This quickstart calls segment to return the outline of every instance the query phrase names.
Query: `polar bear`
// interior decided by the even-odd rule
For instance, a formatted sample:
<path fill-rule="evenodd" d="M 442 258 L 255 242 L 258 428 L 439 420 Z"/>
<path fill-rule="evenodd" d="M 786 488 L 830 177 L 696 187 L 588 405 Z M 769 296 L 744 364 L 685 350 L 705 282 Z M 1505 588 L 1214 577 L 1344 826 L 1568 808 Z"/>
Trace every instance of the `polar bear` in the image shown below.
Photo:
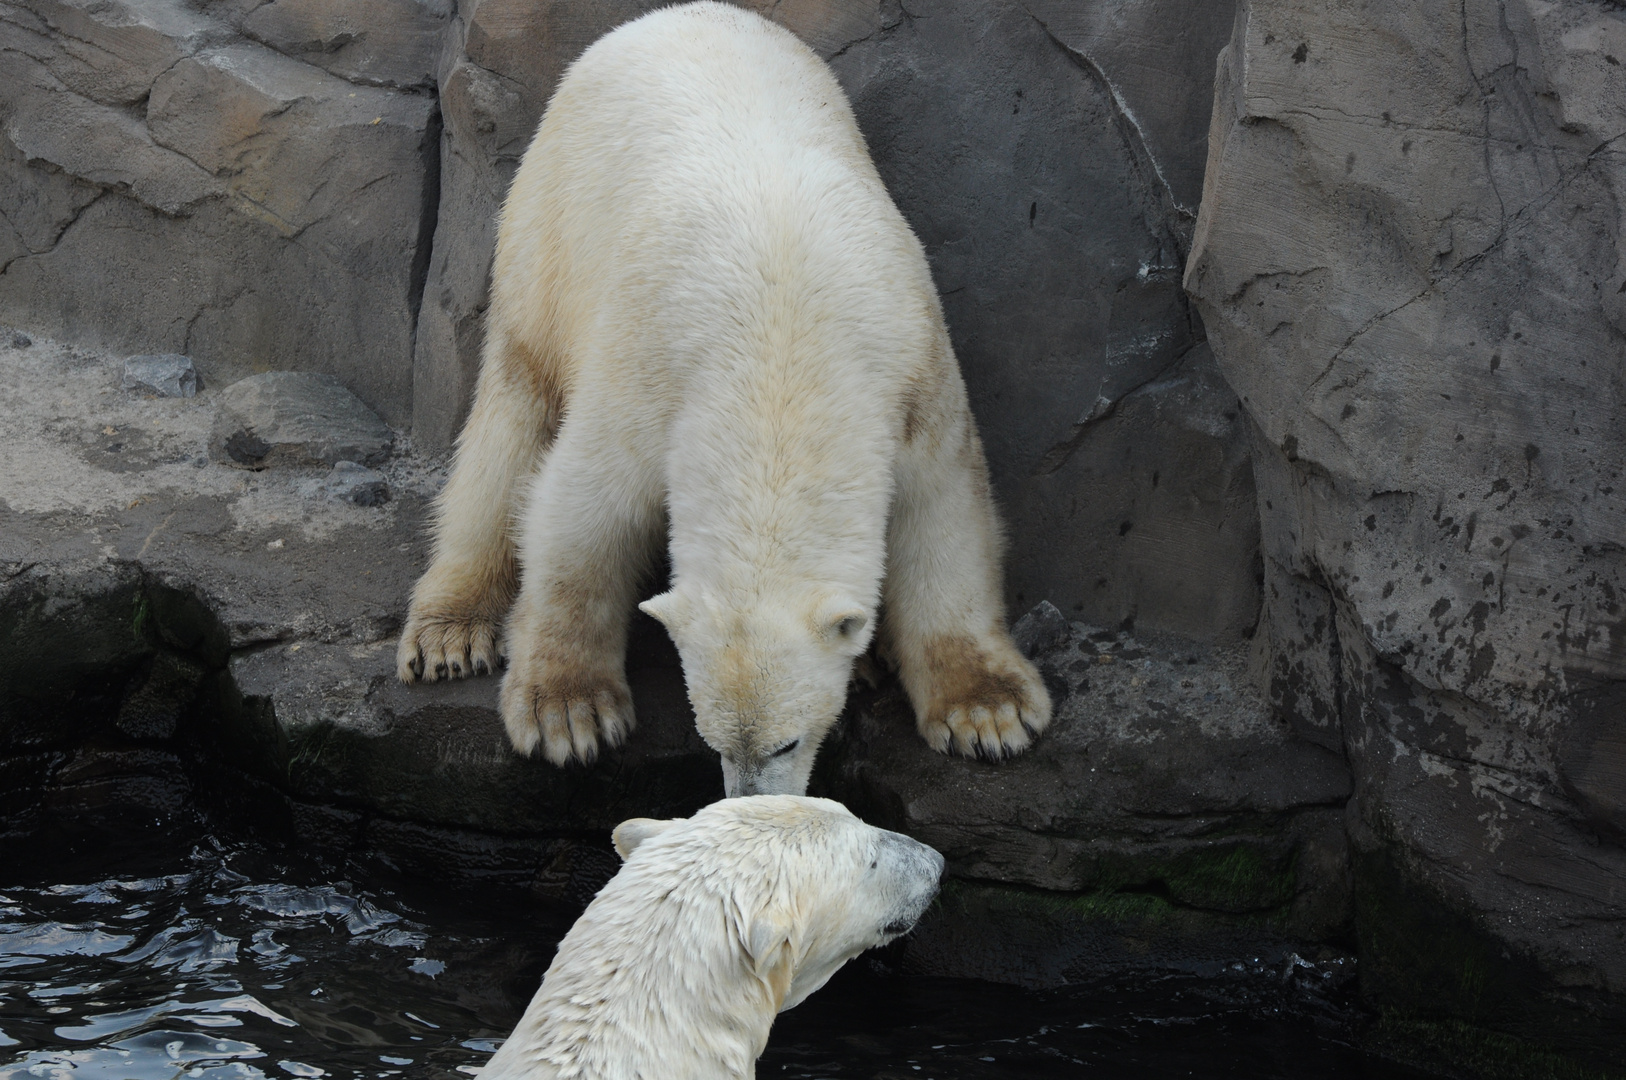
<path fill-rule="evenodd" d="M 663 1080 L 720 1080 L 752 1077 L 775 1015 L 804 1001 L 852 957 L 909 931 L 936 894 L 944 863 L 938 852 L 903 835 L 866 825 L 836 802 L 799 796 L 765 795 L 716 802 L 687 820 L 629 820 L 617 828 L 613 842 L 626 862 L 567 934 L 519 1024 L 480 1074 L 486 1080 L 524 1080 L 659 1077 Z"/>
<path fill-rule="evenodd" d="M 486 673 L 507 653 L 499 706 L 514 747 L 561 764 L 618 744 L 634 724 L 623 659 L 630 611 L 664 529 L 670 533 L 671 590 L 642 604 L 676 640 L 701 736 L 721 755 L 728 795 L 804 791 L 819 743 L 842 709 L 853 664 L 878 631 L 880 652 L 896 665 L 924 738 L 935 750 L 998 758 L 1023 750 L 1051 718 L 1046 688 L 1007 634 L 1001 596 L 1001 541 L 982 449 L 921 245 L 885 192 L 842 91 L 825 64 L 786 30 L 732 5 L 705 2 L 656 10 L 599 39 L 565 74 L 514 180 L 500 222 L 485 347 L 474 403 L 438 506 L 433 561 L 416 587 L 398 650 L 398 675 L 407 682 Z"/>

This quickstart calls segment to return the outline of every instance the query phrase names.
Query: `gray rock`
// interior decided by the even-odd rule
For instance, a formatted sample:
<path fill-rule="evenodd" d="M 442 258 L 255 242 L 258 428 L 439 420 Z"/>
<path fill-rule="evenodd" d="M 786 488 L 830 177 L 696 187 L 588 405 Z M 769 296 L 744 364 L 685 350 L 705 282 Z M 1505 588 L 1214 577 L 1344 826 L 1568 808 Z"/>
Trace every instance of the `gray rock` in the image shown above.
<path fill-rule="evenodd" d="M 1047 600 L 1042 601 L 1014 623 L 1011 631 L 1013 640 L 1018 647 L 1030 660 L 1042 653 L 1049 653 L 1061 648 L 1070 640 L 1072 633 L 1071 625 L 1057 608 Z"/>
<path fill-rule="evenodd" d="M 1135 425 L 1114 443 L 1137 448 L 1140 468 L 1081 450 L 1103 418 L 1135 391 L 1165 378 L 1203 338 L 1179 284 L 1191 219 L 1159 179 L 1158 164 L 1188 159 L 1195 170 L 1199 147 L 1174 137 L 1155 159 L 1125 93 L 1160 93 L 1201 117 L 1212 92 L 1208 64 L 1193 62 L 1182 81 L 1095 49 L 1100 63 L 1087 62 L 1086 40 L 1041 21 L 1051 13 L 1017 3 L 935 0 L 833 57 L 882 178 L 927 251 L 1010 534 L 1005 577 L 1011 606 L 1021 611 L 1044 599 L 1082 620 L 1176 629 L 1208 638 L 1235 638 L 1253 622 L 1257 595 L 1250 568 L 1249 530 L 1182 529 L 1150 516 L 1197 506 L 1201 519 L 1249 520 L 1246 458 L 1229 428 L 1212 437 L 1180 424 Z M 1132 4 L 1128 21 L 1168 41 L 1224 43 L 1212 32 L 1216 6 L 1152 1 Z M 1196 464 L 1198 499 L 1153 489 L 1153 472 L 1179 484 L 1185 462 Z M 1235 401 L 1222 381 L 1188 384 L 1184 395 Z M 1151 532 L 1119 537 L 1126 519 Z M 1159 581 L 1180 581 L 1166 590 L 1136 588 Z"/>
<path fill-rule="evenodd" d="M 249 469 L 279 465 L 349 464 L 377 465 L 389 457 L 394 435 L 385 423 L 332 376 L 306 373 L 272 372 L 244 379 L 225 388 L 219 395 L 215 420 L 210 437 L 210 452 L 215 461 Z"/>
<path fill-rule="evenodd" d="M 92 4 L 45 0 L 21 0 L 0 6 L 0 35 L 8 49 L 43 66 L 55 82 L 72 93 L 106 105 L 127 106 L 141 102 L 157 76 L 220 32 L 220 28 L 184 0 L 113 0 Z"/>
<path fill-rule="evenodd" d="M 9 336 L 8 342 L 11 348 L 16 349 L 25 349 L 31 347 L 33 343 L 32 338 L 26 333 L 19 331 L 12 331 Z"/>
<path fill-rule="evenodd" d="M 1251 686 L 1245 648 L 1198 646 L 1184 639 L 1101 630 L 1076 623 L 1036 655 L 1055 699 L 1055 717 L 1042 739 L 1021 757 L 995 764 L 951 758 L 931 752 L 915 733 L 908 704 L 896 690 L 869 697 L 857 709 L 838 746 L 835 790 L 867 819 L 916 836 L 944 852 L 952 873 L 963 880 L 1006 883 L 1082 897 L 1083 906 L 1130 894 L 1145 903 L 1233 915 L 1271 912 L 1270 920 L 1301 937 L 1326 938 L 1349 917 L 1343 808 L 1352 788 L 1341 756 L 1292 737 L 1271 716 L 1267 701 Z M 1054 623 L 1041 609 L 1034 622 Z"/>
<path fill-rule="evenodd" d="M 199 380 L 195 366 L 189 357 L 177 354 L 134 355 L 124 361 L 121 385 L 123 389 L 148 391 L 162 397 L 194 397 L 199 388 Z"/>
<path fill-rule="evenodd" d="M 1007 570 L 1008 587 L 1020 607 L 1035 596 L 1073 597 L 1073 614 L 1089 611 L 1098 623 L 1176 630 L 1203 640 L 1239 641 L 1252 631 L 1259 612 L 1258 549 L 1259 524 L 1248 421 L 1233 391 L 1226 385 L 1206 344 L 1198 344 L 1175 366 L 1076 427 L 1067 442 L 1052 449 L 1034 473 L 1014 479 L 1004 491 L 1009 517 L 1025 524 Z"/>
<path fill-rule="evenodd" d="M 321 0 L 275 0 L 255 8 L 242 23 L 244 34 L 285 54 L 304 60 L 352 82 L 404 88 L 433 87 L 443 39 L 453 6 L 448 0 L 355 0 L 338 6 Z"/>
<path fill-rule="evenodd" d="M 386 476 L 382 473 L 348 460 L 341 460 L 335 464 L 332 471 L 322 484 L 327 497 L 360 506 L 369 507 L 378 506 L 390 500 L 391 493 Z"/>
<path fill-rule="evenodd" d="M 1617 731 L 1626 657 L 1620 605 L 1626 586 L 1626 429 L 1620 296 L 1626 265 L 1618 208 L 1626 194 L 1626 152 L 1618 138 L 1626 104 L 1626 29 L 1617 13 L 1587 3 L 1469 3 L 1450 10 L 1392 0 L 1352 8 L 1293 0 L 1250 0 L 1220 64 L 1205 193 L 1186 276 L 1220 365 L 1253 424 L 1267 590 L 1262 624 L 1275 707 L 1295 728 L 1347 751 L 1357 784 L 1351 823 L 1358 895 L 1378 898 L 1358 916 L 1372 989 L 1391 1004 L 1505 1018 L 1514 1031 L 1566 1040 L 1575 1002 L 1601 1016 L 1626 1013 L 1626 849 L 1608 840 L 1619 818 L 1620 743 L 1595 718 L 1606 708 Z M 1471 966 L 1478 992 L 1453 981 Z"/>
<path fill-rule="evenodd" d="M 82 344 L 131 352 L 186 352 L 201 362 L 255 363 L 335 374 L 388 419 L 408 423 L 412 398 L 410 356 L 438 189 L 439 122 L 434 100 L 424 94 L 363 86 L 236 36 L 227 5 L 202 10 L 167 0 L 148 5 L 58 5 L 33 1 L 0 9 L 0 114 L 7 116 L 0 153 L 0 317 Z M 372 43 L 382 49 L 392 25 L 379 27 Z"/>

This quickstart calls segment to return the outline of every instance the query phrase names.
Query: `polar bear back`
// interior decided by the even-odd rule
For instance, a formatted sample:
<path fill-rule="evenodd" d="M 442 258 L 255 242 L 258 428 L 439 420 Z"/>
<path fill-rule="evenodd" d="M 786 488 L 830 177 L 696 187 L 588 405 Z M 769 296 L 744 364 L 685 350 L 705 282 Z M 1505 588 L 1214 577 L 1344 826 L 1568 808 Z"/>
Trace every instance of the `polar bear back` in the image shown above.
<path fill-rule="evenodd" d="M 895 449 L 909 391 L 952 360 L 923 250 L 884 190 L 843 92 L 825 65 L 788 31 L 729 4 L 702 3 L 658 10 L 617 30 L 588 49 L 563 79 L 506 203 L 494 274 L 493 323 L 498 332 L 526 342 L 574 415 L 615 416 L 624 446 L 667 475 L 674 524 L 697 520 L 748 545 L 756 522 L 782 521 L 811 578 L 842 581 L 854 576 L 847 562 L 878 566 Z M 814 505 L 779 480 L 787 475 L 803 489 L 839 492 L 844 506 Z M 737 565 L 761 565 L 753 553 L 719 545 L 704 552 Z M 784 508 L 797 505 L 819 512 L 804 530 Z M 732 478 L 725 491 L 704 480 L 722 471 Z M 742 466 L 760 466 L 761 477 L 741 476 Z"/>

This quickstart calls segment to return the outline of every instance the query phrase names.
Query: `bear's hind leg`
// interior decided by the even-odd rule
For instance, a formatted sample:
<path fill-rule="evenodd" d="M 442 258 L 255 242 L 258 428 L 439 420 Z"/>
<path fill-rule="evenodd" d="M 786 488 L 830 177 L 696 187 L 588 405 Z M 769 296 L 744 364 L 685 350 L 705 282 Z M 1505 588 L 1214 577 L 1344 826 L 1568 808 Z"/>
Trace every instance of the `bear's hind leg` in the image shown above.
<path fill-rule="evenodd" d="M 414 588 L 409 613 L 397 651 L 398 675 L 403 682 L 428 681 L 494 672 L 499 667 L 500 629 L 518 583 L 510 520 L 523 479 L 534 472 L 552 438 L 560 408 L 539 372 L 528 370 L 518 350 L 506 348 L 494 330 L 470 415 L 460 436 L 451 474 L 437 502 L 434 550 L 430 566 Z"/>
<path fill-rule="evenodd" d="M 626 431 L 613 428 L 619 414 L 598 425 L 588 408 L 568 422 L 533 485 L 519 534 L 522 586 L 506 627 L 509 665 L 502 684 L 500 710 L 514 749 L 529 755 L 539 748 L 550 762 L 561 766 L 573 759 L 590 764 L 601 746 L 617 747 L 633 727 L 634 713 L 624 670 L 626 635 L 637 587 L 661 533 L 663 482 L 658 463 L 635 460 L 626 453 Z"/>
<path fill-rule="evenodd" d="M 883 623 L 884 644 L 898 665 L 900 678 L 914 708 L 920 733 L 935 750 L 997 760 L 1023 751 L 1050 720 L 1052 702 L 1035 668 L 1016 648 L 1005 626 L 1001 594 L 1000 537 L 980 444 L 960 389 L 961 409 L 949 409 L 938 433 L 918 434 L 900 449 L 894 506 L 888 540 L 888 570 L 884 588 Z"/>

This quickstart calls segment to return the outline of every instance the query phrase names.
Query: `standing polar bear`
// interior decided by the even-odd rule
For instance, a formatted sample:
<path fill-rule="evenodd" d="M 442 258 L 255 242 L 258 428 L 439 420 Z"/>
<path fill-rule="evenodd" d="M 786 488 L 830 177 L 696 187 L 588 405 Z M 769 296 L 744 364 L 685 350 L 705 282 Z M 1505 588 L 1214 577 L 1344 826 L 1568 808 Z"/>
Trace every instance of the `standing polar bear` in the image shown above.
<path fill-rule="evenodd" d="M 776 1014 L 804 1001 L 850 959 L 909 931 L 936 894 L 944 863 L 938 852 L 908 837 L 867 825 L 836 802 L 795 796 L 760 796 L 717 802 L 689 819 L 625 821 L 615 832 L 615 844 L 626 863 L 567 934 L 520 1023 L 480 1074 L 484 1080 L 619 1080 L 638 1077 L 668 1080 L 749 1080 Z"/>
<path fill-rule="evenodd" d="M 635 593 L 669 522 L 672 588 L 642 605 L 676 641 L 701 735 L 721 755 L 728 794 L 804 791 L 819 743 L 842 709 L 853 663 L 878 631 L 882 653 L 896 665 L 923 736 L 934 749 L 996 758 L 1022 751 L 1051 718 L 1046 688 L 1007 634 L 1001 600 L 1000 538 L 982 449 L 921 246 L 885 192 L 839 84 L 816 56 L 785 29 L 730 5 L 706 2 L 657 10 L 601 38 L 567 72 L 515 177 L 500 224 L 485 347 L 474 403 L 438 508 L 433 562 L 415 589 L 397 660 L 405 682 L 488 673 L 507 655 L 499 706 L 514 747 L 562 764 L 620 743 L 634 723 L 623 653 Z"/>

